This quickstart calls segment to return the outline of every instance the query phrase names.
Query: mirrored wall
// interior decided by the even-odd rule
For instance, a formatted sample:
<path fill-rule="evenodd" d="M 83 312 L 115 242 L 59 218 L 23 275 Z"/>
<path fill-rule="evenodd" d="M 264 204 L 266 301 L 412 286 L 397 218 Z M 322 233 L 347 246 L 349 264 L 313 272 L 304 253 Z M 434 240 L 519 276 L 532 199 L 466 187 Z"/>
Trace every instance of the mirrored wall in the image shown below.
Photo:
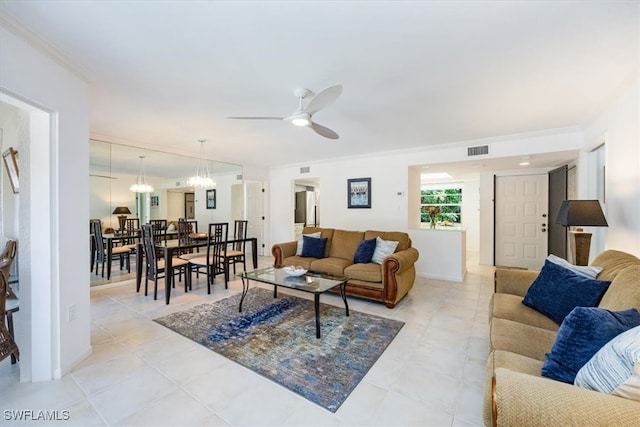
<path fill-rule="evenodd" d="M 200 160 L 196 157 L 173 154 L 94 140 L 90 140 L 90 219 L 101 219 L 104 227 L 119 228 L 118 215 L 112 213 L 118 207 L 127 207 L 131 213 L 128 218 L 139 218 L 141 225 L 151 219 L 165 219 L 176 222 L 179 218 L 192 218 L 198 221 L 198 228 L 204 230 L 207 224 L 213 222 L 233 222 L 234 212 L 242 212 L 242 169 L 241 165 L 205 160 L 210 175 L 216 183 L 215 192 L 189 187 L 187 183 L 189 177 L 195 174 Z M 143 163 L 147 183 L 155 187 L 152 193 L 135 193 L 128 188 L 137 181 L 140 170 L 140 156 L 144 156 Z"/>

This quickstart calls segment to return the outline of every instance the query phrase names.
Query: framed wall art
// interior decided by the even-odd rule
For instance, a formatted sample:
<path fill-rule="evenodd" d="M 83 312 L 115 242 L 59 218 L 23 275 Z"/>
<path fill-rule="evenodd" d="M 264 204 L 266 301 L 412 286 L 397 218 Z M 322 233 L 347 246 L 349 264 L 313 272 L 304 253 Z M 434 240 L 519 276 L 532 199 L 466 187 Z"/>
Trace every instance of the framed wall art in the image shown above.
<path fill-rule="evenodd" d="M 216 209 L 216 189 L 206 190 L 206 208 L 209 209 Z"/>
<path fill-rule="evenodd" d="M 17 151 L 14 150 L 13 147 L 9 147 L 3 154 L 3 158 L 4 162 L 14 194 L 19 194 L 19 172 L 17 160 Z"/>
<path fill-rule="evenodd" d="M 354 179 L 348 179 L 347 184 L 348 208 L 371 208 L 371 178 L 358 178 Z"/>

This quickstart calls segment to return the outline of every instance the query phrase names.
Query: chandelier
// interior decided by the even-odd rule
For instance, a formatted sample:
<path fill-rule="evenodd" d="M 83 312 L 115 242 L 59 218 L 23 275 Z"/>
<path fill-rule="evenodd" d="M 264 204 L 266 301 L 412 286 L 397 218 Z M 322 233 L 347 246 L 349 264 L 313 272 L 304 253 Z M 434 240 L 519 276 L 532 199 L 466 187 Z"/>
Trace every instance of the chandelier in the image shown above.
<path fill-rule="evenodd" d="M 201 143 L 200 158 L 198 165 L 195 175 L 190 177 L 187 182 L 188 186 L 195 188 L 211 189 L 216 187 L 216 184 L 213 180 L 209 175 L 208 167 L 204 158 L 204 144 L 206 141 L 205 139 L 201 139 L 197 141 Z"/>
<path fill-rule="evenodd" d="M 130 191 L 138 193 L 150 193 L 154 191 L 154 187 L 148 184 L 147 184 L 144 171 L 143 160 L 146 156 L 139 156 L 140 160 L 139 169 L 139 173 L 135 184 L 131 185 L 129 188 Z"/>

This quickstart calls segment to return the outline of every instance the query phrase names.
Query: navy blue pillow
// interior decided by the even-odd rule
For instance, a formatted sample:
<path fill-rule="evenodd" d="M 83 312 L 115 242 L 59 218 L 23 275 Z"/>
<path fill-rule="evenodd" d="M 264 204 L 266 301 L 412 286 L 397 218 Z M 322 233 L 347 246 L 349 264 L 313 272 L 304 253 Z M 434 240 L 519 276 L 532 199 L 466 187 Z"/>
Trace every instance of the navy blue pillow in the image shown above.
<path fill-rule="evenodd" d="M 317 238 L 305 236 L 303 234 L 303 245 L 302 252 L 301 256 L 306 257 L 320 258 L 324 258 L 325 246 L 326 246 L 327 238 Z"/>
<path fill-rule="evenodd" d="M 560 325 L 565 317 L 576 307 L 596 307 L 610 284 L 610 281 L 601 281 L 580 276 L 561 266 L 547 260 L 539 274 L 529 289 L 522 302 L 527 306 L 544 314 Z"/>
<path fill-rule="evenodd" d="M 559 329 L 550 353 L 546 353 L 546 358 L 541 371 L 542 376 L 548 377 L 556 380 L 572 384 L 578 372 L 591 358 L 599 350 L 612 339 L 626 331 L 640 325 L 640 313 L 635 308 L 623 311 L 615 312 L 595 307 L 576 307 L 566 316 Z"/>
<path fill-rule="evenodd" d="M 367 263 L 371 262 L 376 246 L 376 238 L 365 240 L 361 241 L 358 247 L 354 256 L 354 263 Z"/>

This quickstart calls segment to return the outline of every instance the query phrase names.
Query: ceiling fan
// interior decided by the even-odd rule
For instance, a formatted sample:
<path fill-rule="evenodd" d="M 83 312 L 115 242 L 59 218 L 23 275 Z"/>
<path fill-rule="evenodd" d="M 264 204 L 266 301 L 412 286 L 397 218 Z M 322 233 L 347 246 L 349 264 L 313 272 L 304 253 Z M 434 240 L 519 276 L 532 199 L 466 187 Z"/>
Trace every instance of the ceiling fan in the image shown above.
<path fill-rule="evenodd" d="M 227 117 L 231 119 L 256 120 L 288 120 L 297 126 L 308 126 L 321 136 L 331 139 L 339 139 L 339 135 L 332 130 L 326 127 L 312 121 L 313 114 L 331 104 L 341 93 L 342 89 L 342 85 L 334 85 L 323 90 L 313 97 L 309 102 L 306 108 L 303 107 L 303 100 L 311 94 L 310 90 L 303 88 L 298 88 L 294 90 L 294 95 L 299 99 L 299 107 L 293 114 L 287 117 L 264 116 L 248 117 Z"/>

